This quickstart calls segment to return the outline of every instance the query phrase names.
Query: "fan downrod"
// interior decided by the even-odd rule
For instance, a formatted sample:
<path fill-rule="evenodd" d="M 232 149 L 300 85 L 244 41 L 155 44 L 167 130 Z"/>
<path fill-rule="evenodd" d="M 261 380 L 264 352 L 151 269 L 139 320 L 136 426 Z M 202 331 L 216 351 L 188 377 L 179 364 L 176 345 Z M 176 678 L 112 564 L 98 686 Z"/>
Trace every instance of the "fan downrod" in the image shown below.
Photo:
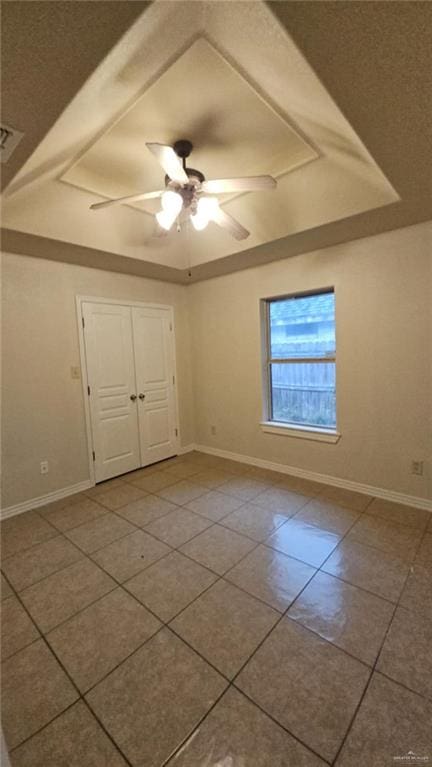
<path fill-rule="evenodd" d="M 188 140 L 179 140 L 174 143 L 173 148 L 176 153 L 180 158 L 185 159 L 191 154 L 193 148 L 193 144 Z"/>

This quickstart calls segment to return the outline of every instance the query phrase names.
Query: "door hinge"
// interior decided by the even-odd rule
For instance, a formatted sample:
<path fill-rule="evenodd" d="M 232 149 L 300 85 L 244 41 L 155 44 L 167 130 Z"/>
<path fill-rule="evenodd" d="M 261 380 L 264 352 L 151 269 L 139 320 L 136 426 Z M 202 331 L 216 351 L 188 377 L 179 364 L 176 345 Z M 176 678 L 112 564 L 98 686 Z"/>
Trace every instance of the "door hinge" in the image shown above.
<path fill-rule="evenodd" d="M 95 452 L 93 449 L 92 453 L 93 461 L 95 461 Z"/>
<path fill-rule="evenodd" d="M 82 318 L 82 327 L 85 328 L 85 321 L 83 315 Z"/>
<path fill-rule="evenodd" d="M 178 430 L 176 427 L 175 432 L 175 436 L 178 436 Z"/>
<path fill-rule="evenodd" d="M 173 327 L 172 329 L 172 321 L 171 323 L 170 321 L 169 326 L 170 331 L 172 331 Z"/>
<path fill-rule="evenodd" d="M 90 387 L 89 385 L 87 386 L 88 396 L 90 396 L 91 390 L 90 391 Z"/>

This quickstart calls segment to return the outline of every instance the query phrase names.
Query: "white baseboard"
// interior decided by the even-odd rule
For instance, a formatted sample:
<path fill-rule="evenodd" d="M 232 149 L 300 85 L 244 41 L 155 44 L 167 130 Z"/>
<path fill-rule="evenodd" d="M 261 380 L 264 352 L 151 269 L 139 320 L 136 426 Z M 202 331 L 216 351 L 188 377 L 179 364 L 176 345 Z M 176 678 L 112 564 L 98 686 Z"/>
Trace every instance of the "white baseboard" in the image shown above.
<path fill-rule="evenodd" d="M 195 444 L 189 448 L 204 453 L 279 472 L 337 487 L 346 489 L 376 497 L 419 508 L 432 512 L 432 500 L 406 494 L 391 490 L 332 476 L 269 461 L 199 444 Z"/>
<path fill-rule="evenodd" d="M 81 482 L 36 498 L 31 499 L 12 506 L 0 509 L 0 519 L 5 519 L 22 513 L 35 508 L 40 507 L 52 502 L 83 491 L 94 486 L 94 484 L 90 479 Z"/>
<path fill-rule="evenodd" d="M 190 452 L 196 449 L 195 445 L 192 443 L 189 444 L 185 446 L 183 446 L 178 449 L 178 455 L 182 455 Z"/>
<path fill-rule="evenodd" d="M 4 508 L 0 510 L 0 519 L 2 520 L 45 505 L 52 502 L 88 489 L 95 485 L 90 479 L 36 498 L 31 499 L 9 507 Z M 179 448 L 178 454 L 183 455 L 195 449 L 195 444 L 190 444 Z"/>

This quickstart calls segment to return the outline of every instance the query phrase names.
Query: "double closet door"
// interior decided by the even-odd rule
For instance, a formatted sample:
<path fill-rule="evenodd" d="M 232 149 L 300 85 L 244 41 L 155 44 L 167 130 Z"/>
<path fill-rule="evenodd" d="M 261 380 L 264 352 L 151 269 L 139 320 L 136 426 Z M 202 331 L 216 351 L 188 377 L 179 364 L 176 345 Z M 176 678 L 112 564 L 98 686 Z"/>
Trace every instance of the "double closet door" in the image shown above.
<path fill-rule="evenodd" d="M 83 302 L 82 307 L 89 404 L 96 483 L 108 479 L 172 456 L 177 452 L 177 441 L 172 313 L 171 308 L 143 307 L 104 303 Z"/>

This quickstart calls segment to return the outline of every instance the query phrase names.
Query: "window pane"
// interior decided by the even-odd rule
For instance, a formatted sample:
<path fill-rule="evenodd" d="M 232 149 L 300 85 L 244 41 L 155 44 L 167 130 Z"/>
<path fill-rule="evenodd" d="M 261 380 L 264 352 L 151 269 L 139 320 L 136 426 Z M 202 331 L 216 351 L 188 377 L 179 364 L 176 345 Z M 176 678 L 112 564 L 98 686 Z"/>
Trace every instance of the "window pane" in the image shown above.
<path fill-rule="evenodd" d="M 277 363 L 270 365 L 272 410 L 272 419 L 278 421 L 304 425 L 336 428 L 335 369 L 335 363 L 331 362 L 325 363 Z"/>
<path fill-rule="evenodd" d="M 270 357 L 275 358 L 306 357 L 333 355 L 335 350 L 334 292 L 309 296 L 288 298 L 269 302 L 270 328 Z"/>

